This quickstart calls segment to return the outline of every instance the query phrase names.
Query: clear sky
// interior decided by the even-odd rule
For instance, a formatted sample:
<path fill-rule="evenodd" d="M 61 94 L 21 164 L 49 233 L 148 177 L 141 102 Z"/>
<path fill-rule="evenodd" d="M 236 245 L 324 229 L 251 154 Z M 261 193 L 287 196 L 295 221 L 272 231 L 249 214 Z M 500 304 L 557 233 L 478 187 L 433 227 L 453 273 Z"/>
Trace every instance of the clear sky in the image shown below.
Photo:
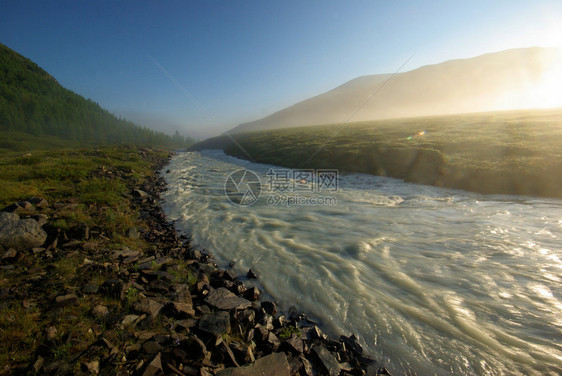
<path fill-rule="evenodd" d="M 298 0 L 268 1 L 239 0 L 189 1 L 0 1 L 0 42 L 38 63 L 64 86 L 99 103 L 102 107 L 145 126 L 170 132 L 177 130 L 186 135 L 203 138 L 221 133 L 242 122 L 255 120 L 304 99 L 321 93 L 361 75 L 395 72 L 409 57 L 414 55 L 401 71 L 456 58 L 464 58 L 515 47 L 562 45 L 562 1 L 373 1 Z"/>

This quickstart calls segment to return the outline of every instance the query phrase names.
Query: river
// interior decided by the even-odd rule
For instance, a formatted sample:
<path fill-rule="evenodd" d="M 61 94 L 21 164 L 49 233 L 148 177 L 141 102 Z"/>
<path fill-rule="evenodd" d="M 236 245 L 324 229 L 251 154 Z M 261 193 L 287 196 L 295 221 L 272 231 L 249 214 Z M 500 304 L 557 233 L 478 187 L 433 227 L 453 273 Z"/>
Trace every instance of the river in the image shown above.
<path fill-rule="evenodd" d="M 233 271 L 243 275 L 250 267 L 259 276 L 261 287 L 286 310 L 292 305 L 316 318 L 329 335 L 356 333 L 368 353 L 383 363 L 392 373 L 419 375 L 481 374 L 492 375 L 559 375 L 562 370 L 562 200 L 500 195 L 483 195 L 457 190 L 411 184 L 395 179 L 359 174 L 339 174 L 335 180 L 333 171 L 312 174 L 290 171 L 277 167 L 236 159 L 216 150 L 180 153 L 166 167 L 171 173 L 163 174 L 169 187 L 164 196 L 164 210 L 179 231 L 191 235 L 194 244 L 213 253 L 219 265 L 225 267 L 233 260 Z M 229 174 L 240 169 L 249 170 L 257 175 L 261 184 L 255 185 L 254 175 Z M 240 201 L 232 189 L 248 190 L 253 194 Z"/>

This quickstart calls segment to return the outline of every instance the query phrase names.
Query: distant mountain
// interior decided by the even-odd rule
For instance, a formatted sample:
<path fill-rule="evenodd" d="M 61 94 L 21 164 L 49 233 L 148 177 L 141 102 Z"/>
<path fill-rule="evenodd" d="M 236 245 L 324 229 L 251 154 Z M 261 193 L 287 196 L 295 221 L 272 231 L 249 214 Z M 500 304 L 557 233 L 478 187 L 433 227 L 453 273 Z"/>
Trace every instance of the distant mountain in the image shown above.
<path fill-rule="evenodd" d="M 544 78 L 543 73 L 546 67 L 554 63 L 559 56 L 560 51 L 553 48 L 532 47 L 508 50 L 487 54 L 472 58 L 447 61 L 439 64 L 424 66 L 414 70 L 394 75 L 386 74 L 365 76 L 354 79 L 332 90 L 298 103 L 259 120 L 239 125 L 228 133 L 311 125 L 342 123 L 350 120 L 354 122 L 380 119 L 490 111 L 534 107 L 537 101 L 535 88 Z"/>
<path fill-rule="evenodd" d="M 144 144 L 175 147 L 184 147 L 190 140 L 177 134 L 172 137 L 160 132 L 141 127 L 133 123 L 117 117 L 102 108 L 96 103 L 62 87 L 52 76 L 30 60 L 1 44 L 0 45 L 0 130 L 12 135 L 16 132 L 26 133 L 35 136 L 52 136 L 85 144 L 124 143 L 133 144 Z"/>

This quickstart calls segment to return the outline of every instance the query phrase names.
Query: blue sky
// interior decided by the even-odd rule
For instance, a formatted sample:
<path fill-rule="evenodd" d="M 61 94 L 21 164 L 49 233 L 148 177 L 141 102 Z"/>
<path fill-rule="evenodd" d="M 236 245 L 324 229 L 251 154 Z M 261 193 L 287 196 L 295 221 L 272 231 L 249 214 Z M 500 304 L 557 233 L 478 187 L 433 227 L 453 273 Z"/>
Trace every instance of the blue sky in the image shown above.
<path fill-rule="evenodd" d="M 299 101 L 331 89 L 360 75 L 394 72 L 413 54 L 403 71 L 456 58 L 464 58 L 515 47 L 562 45 L 562 4 L 558 1 L 293 1 L 232 1 L 12 1 L 0 0 L 0 42 L 38 63 L 64 86 L 98 103 L 112 112 L 146 126 L 170 132 L 176 130 L 199 139 L 218 134 L 243 122 L 255 120 Z"/>

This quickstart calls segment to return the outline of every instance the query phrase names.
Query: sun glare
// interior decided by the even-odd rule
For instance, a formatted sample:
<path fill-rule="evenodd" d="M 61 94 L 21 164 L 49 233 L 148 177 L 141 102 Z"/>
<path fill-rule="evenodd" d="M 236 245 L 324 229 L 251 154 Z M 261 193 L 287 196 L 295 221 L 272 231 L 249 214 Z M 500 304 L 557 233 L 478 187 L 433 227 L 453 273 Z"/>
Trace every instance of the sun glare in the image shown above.
<path fill-rule="evenodd" d="M 545 67 L 540 80 L 536 87 L 532 91 L 532 99 L 531 101 L 532 107 L 542 108 L 551 107 L 562 106 L 562 49 L 559 49 L 557 54 L 552 62 L 551 62 Z"/>
<path fill-rule="evenodd" d="M 496 105 L 497 109 L 506 110 L 518 109 L 549 108 L 558 107 L 562 106 L 562 48 L 550 49 L 548 53 L 543 55 L 538 62 L 540 67 L 540 71 L 538 76 L 529 71 L 528 75 L 529 79 L 526 85 L 515 90 L 509 91 L 497 99 Z"/>

